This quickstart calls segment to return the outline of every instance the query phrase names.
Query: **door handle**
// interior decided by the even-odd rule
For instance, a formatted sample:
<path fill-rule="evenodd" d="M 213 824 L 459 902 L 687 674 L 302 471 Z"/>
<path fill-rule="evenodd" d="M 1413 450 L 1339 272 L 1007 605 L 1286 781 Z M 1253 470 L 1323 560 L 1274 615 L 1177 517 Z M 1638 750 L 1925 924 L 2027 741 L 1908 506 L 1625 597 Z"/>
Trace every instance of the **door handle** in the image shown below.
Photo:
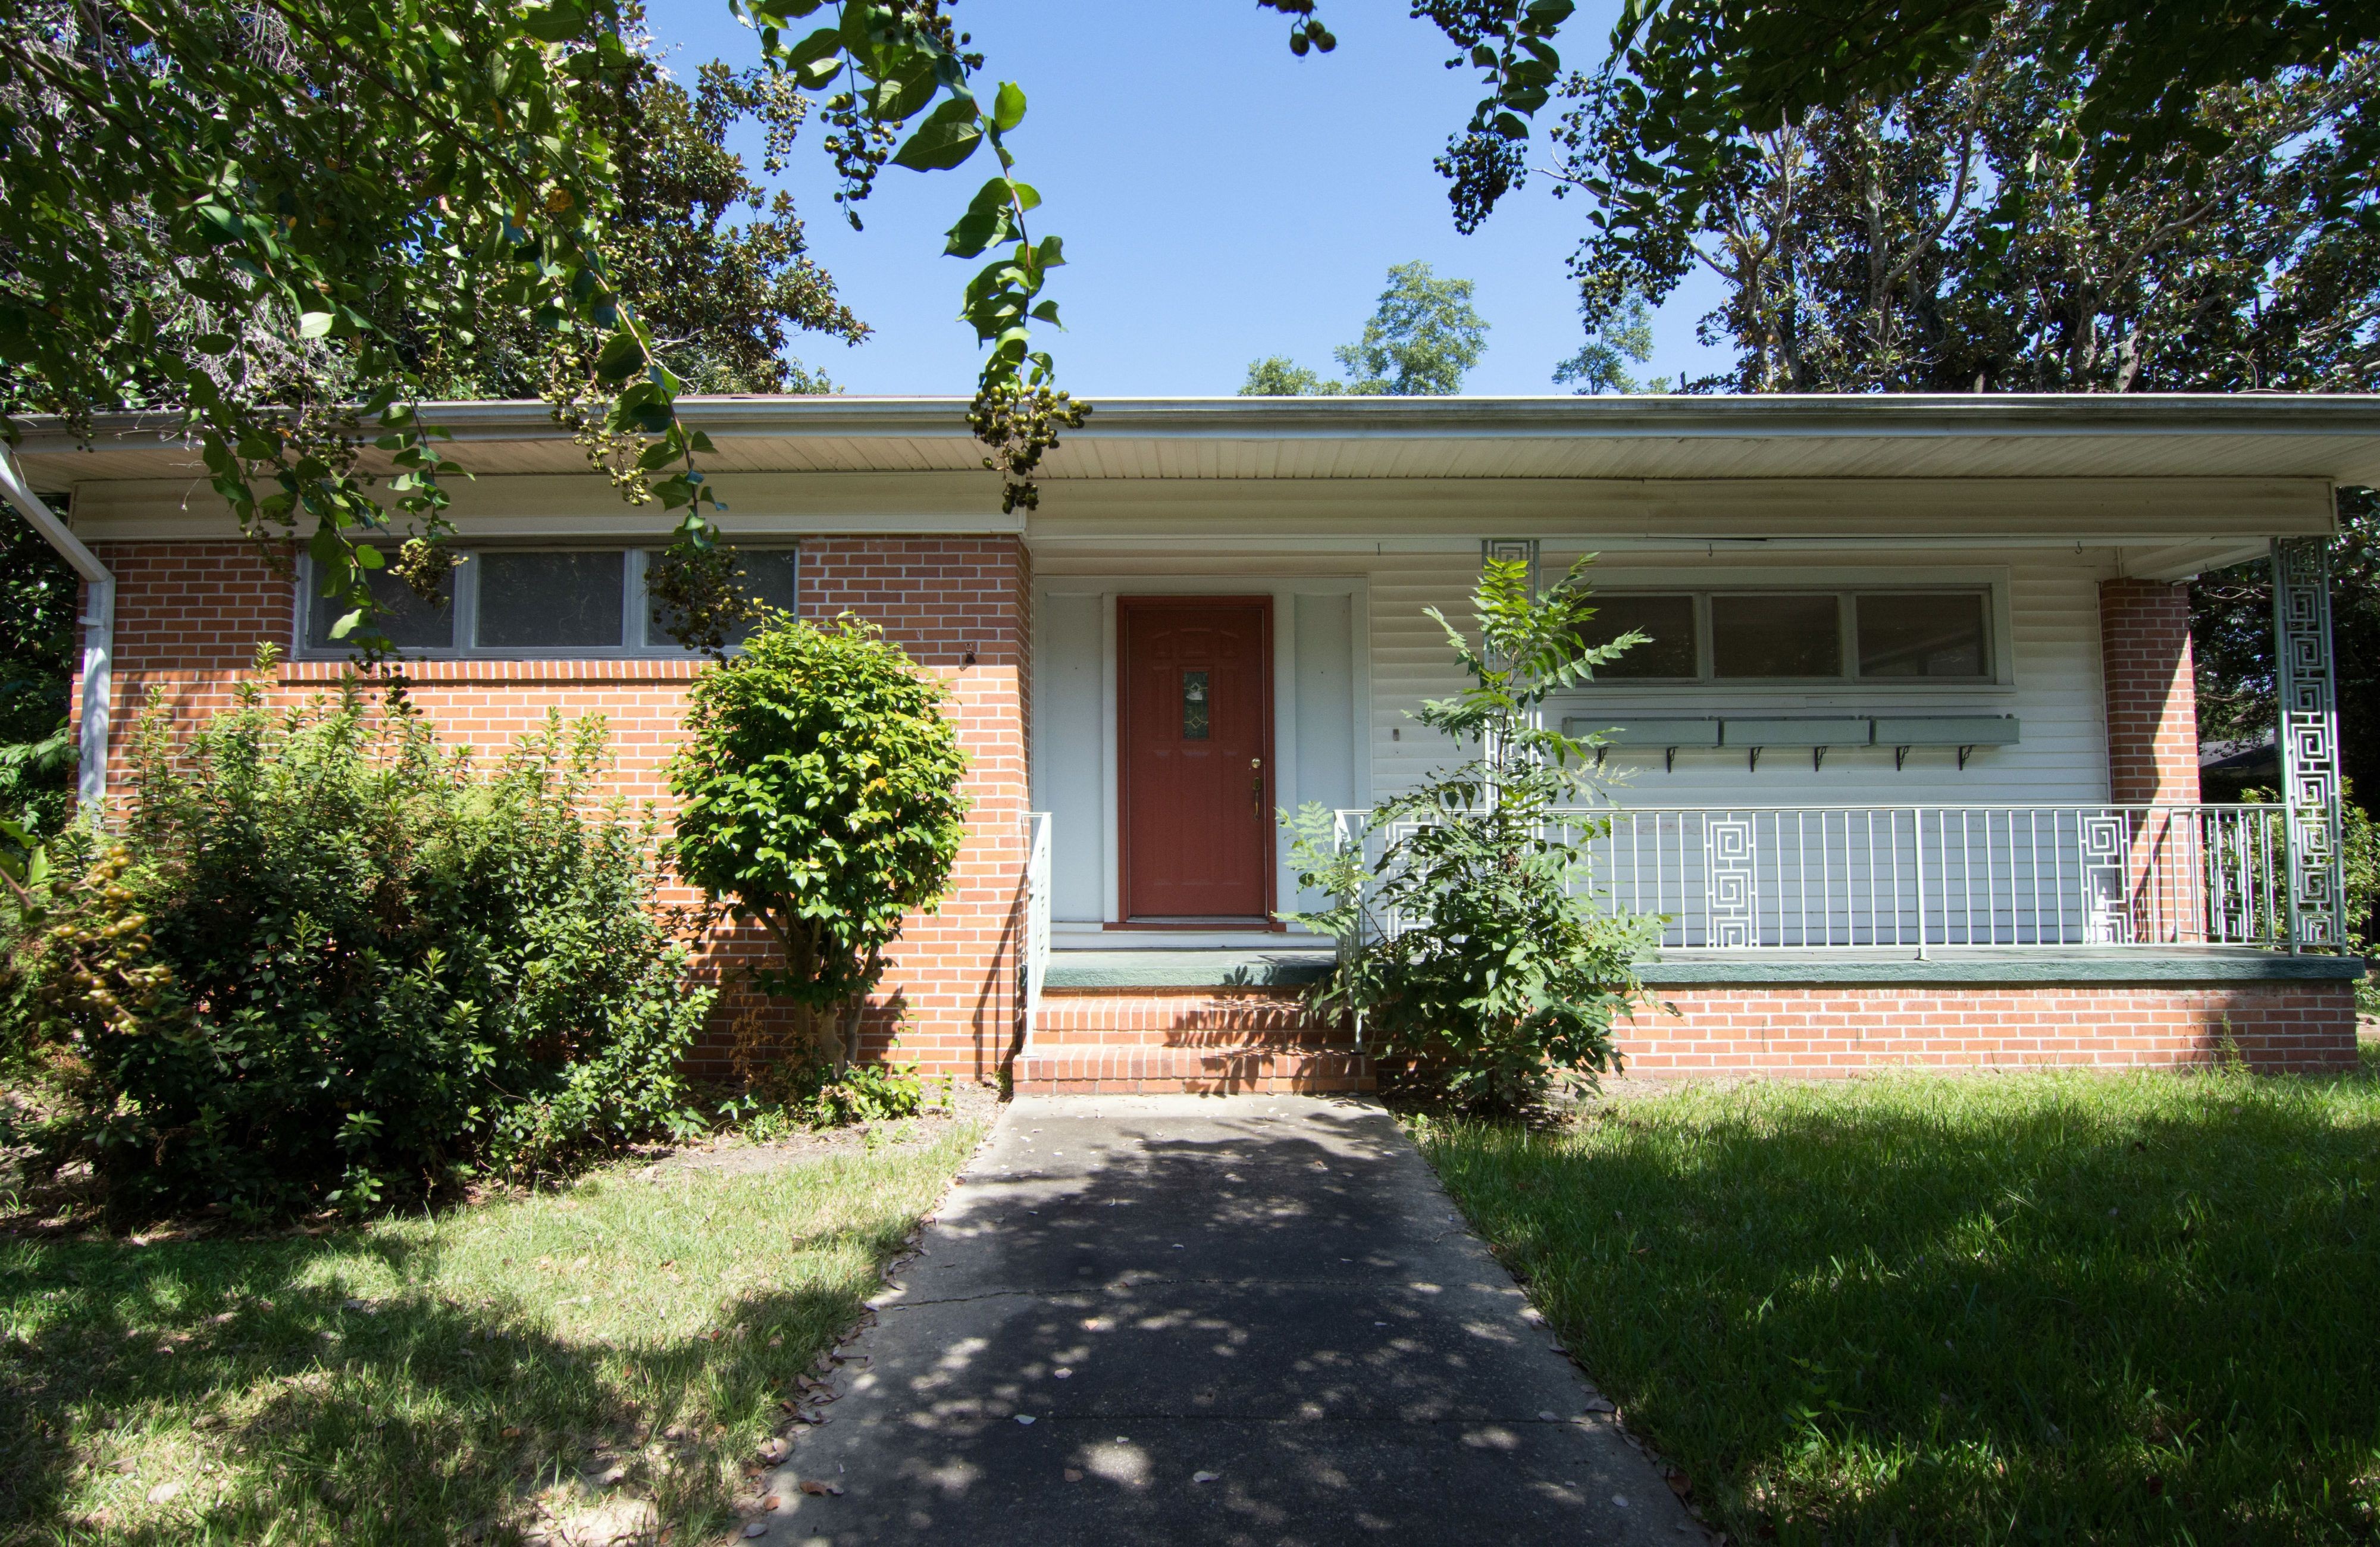
<path fill-rule="evenodd" d="M 1250 764 L 1252 772 L 1252 803 L 1261 808 L 1263 798 L 1262 758 L 1253 758 Z"/>

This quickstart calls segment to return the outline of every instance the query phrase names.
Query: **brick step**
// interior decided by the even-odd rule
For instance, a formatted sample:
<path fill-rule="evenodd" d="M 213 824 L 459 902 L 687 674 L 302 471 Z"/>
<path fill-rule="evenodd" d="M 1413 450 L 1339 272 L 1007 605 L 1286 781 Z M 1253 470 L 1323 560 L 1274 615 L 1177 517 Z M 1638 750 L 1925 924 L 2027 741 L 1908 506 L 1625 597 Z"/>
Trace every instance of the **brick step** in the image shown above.
<path fill-rule="evenodd" d="M 1051 1025 L 1046 1015 L 1035 1028 L 1033 1045 L 1040 1051 L 1089 1047 L 1148 1049 L 1169 1048 L 1203 1051 L 1265 1050 L 1281 1052 L 1354 1050 L 1352 1033 L 1340 1029 L 1295 1024 L 1272 1028 L 1185 1025 Z"/>
<path fill-rule="evenodd" d="M 1020 1094 L 1148 1094 L 1318 1093 L 1370 1091 L 1377 1087 L 1370 1059 L 1350 1049 L 1294 1051 L 1246 1046 L 1201 1050 L 1127 1044 L 1082 1044 L 1048 1048 L 1037 1035 L 1034 1047 L 1014 1060 L 1014 1090 Z"/>

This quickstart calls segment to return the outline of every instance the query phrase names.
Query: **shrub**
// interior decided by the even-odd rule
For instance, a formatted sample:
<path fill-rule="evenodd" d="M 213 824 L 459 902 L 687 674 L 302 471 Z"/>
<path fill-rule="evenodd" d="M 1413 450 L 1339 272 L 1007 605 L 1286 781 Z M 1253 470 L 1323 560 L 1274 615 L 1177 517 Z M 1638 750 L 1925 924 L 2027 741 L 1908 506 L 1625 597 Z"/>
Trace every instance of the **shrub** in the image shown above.
<path fill-rule="evenodd" d="M 722 1105 L 721 1115 L 752 1139 L 767 1141 L 799 1128 L 820 1129 L 913 1117 L 935 1104 L 913 1064 L 854 1065 L 837 1072 L 821 1061 L 810 1060 L 775 1065 L 756 1077 L 743 1092 Z M 942 1104 L 948 1104 L 950 1079 L 943 1076 L 939 1082 Z"/>
<path fill-rule="evenodd" d="M 1375 1057 L 1462 1106 L 1507 1107 L 1541 1097 L 1550 1084 L 1592 1084 L 1620 1065 L 1610 1026 L 1645 999 L 1632 962 L 1655 939 L 1650 921 L 1601 916 L 1582 897 L 1585 844 L 1607 825 L 1590 821 L 1549 822 L 1548 813 L 1588 793 L 1592 740 L 1581 741 L 1538 725 L 1540 704 L 1643 639 L 1633 632 L 1605 646 L 1585 646 L 1579 629 L 1591 615 L 1582 561 L 1545 597 L 1533 596 L 1529 564 L 1489 560 L 1475 592 L 1477 645 L 1430 609 L 1474 686 L 1455 698 L 1428 701 L 1413 716 L 1477 754 L 1369 812 L 1367 833 L 1348 843 L 1318 803 L 1287 816 L 1300 887 L 1326 894 L 1327 908 L 1281 916 L 1338 937 L 1337 970 L 1308 992 L 1309 1005 L 1320 1015 L 1355 1017 Z M 1368 866 L 1362 857 L 1370 834 L 1386 840 L 1378 859 Z"/>
<path fill-rule="evenodd" d="M 693 685 L 688 739 L 673 763 L 672 785 L 680 800 L 674 847 L 678 871 L 737 917 L 759 923 L 779 951 L 783 964 L 759 971 L 761 987 L 811 1012 L 813 1029 L 841 1071 L 856 1056 L 861 1013 L 907 912 L 939 906 L 964 834 L 964 755 L 941 708 L 946 692 L 874 627 L 846 615 L 829 628 L 773 614 L 739 656 L 705 671 Z"/>
<path fill-rule="evenodd" d="M 651 908 L 657 837 L 652 822 L 594 798 L 609 757 L 601 721 L 549 722 L 485 772 L 466 749 L 448 751 L 398 694 L 375 712 L 351 683 L 334 699 L 280 713 L 266 707 L 257 682 L 178 747 L 160 705 L 142 717 L 128 768 L 133 796 L 120 841 L 70 836 L 37 917 L 14 953 L 36 1006 L 26 1032 L 54 1078 L 55 1101 L 37 1137 L 51 1164 L 86 1155 L 120 1206 L 173 1209 L 218 1204 L 250 1217 L 333 1205 L 358 1212 L 487 1173 L 529 1174 L 692 1121 L 676 1064 L 702 1023 L 712 992 L 688 986 L 686 956 Z"/>

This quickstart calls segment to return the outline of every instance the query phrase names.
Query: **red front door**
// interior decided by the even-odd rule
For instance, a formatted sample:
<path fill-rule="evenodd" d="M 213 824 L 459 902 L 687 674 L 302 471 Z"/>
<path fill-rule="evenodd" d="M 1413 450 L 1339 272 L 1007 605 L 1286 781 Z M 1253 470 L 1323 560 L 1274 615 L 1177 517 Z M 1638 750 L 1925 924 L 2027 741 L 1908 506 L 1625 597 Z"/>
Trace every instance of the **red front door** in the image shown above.
<path fill-rule="evenodd" d="M 1269 598 L 1121 598 L 1123 907 L 1131 921 L 1263 920 L 1270 924 L 1272 853 Z"/>

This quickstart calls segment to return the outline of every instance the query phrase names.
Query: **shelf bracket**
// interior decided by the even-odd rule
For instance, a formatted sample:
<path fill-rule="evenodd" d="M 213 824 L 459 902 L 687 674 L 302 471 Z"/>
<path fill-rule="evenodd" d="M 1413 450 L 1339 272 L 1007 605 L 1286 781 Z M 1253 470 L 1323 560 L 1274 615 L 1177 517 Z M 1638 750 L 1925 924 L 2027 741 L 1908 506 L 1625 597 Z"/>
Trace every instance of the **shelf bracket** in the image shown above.
<path fill-rule="evenodd" d="M 1896 773 L 1902 770 L 1906 757 L 1911 749 L 1905 745 L 1895 747 L 1894 753 Z"/>
<path fill-rule="evenodd" d="M 1970 756 L 1974 749 L 1972 745 L 1961 745 L 1957 750 L 1957 760 L 1959 770 L 1963 771 Z"/>

